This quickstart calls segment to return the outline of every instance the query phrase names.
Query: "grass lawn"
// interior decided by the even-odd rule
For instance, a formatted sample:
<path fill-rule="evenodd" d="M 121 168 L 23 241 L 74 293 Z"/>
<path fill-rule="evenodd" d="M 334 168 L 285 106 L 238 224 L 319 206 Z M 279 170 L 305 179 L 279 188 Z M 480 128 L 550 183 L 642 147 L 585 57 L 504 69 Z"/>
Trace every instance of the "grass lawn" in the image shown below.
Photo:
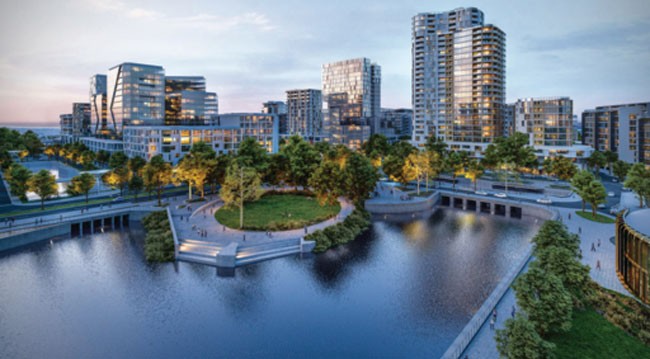
<path fill-rule="evenodd" d="M 650 358 L 650 346 L 646 346 L 639 340 L 629 335 L 621 329 L 613 325 L 593 309 L 588 309 L 584 311 L 574 311 L 572 327 L 568 333 L 556 334 L 548 339 L 557 345 L 555 352 L 557 359 L 573 359 L 618 358 L 625 359 Z"/>
<path fill-rule="evenodd" d="M 321 207 L 315 198 L 311 197 L 293 194 L 270 194 L 263 197 L 258 201 L 245 204 L 244 209 L 244 229 L 257 230 L 283 230 L 300 228 L 304 226 L 323 221 L 336 215 L 340 210 L 340 203 L 333 206 L 327 205 Z M 239 228 L 239 208 L 227 209 L 222 207 L 215 214 L 215 218 L 222 224 L 230 228 Z"/>
<path fill-rule="evenodd" d="M 597 213 L 595 219 L 593 216 L 591 211 L 576 211 L 576 214 L 583 218 L 593 221 L 601 223 L 614 223 L 617 221 L 613 218 L 611 218 Z"/>
<path fill-rule="evenodd" d="M 552 184 L 547 187 L 554 189 L 571 190 L 571 186 L 569 185 L 564 185 Z"/>

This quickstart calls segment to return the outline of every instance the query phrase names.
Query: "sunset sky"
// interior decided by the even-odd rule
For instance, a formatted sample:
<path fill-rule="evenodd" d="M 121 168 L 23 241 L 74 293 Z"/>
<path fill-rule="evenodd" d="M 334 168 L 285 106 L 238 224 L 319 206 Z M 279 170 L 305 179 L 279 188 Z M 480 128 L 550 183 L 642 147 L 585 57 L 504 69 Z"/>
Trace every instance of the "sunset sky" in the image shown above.
<path fill-rule="evenodd" d="M 339 0 L 317 1 L 293 0 L 282 1 L 220 0 L 148 1 L 64 0 L 3 0 L 0 6 L 0 124 L 57 124 L 59 114 L 71 112 L 71 102 L 88 102 L 89 77 L 125 61 L 162 65 L 168 75 L 204 75 L 209 89 L 218 93 L 221 113 L 260 110 L 262 101 L 286 99 L 285 90 L 296 88 L 320 88 L 321 64 L 349 58 L 368 57 L 382 66 L 382 107 L 410 107 L 411 61 L 411 17 L 417 13 L 446 11 L 465 6 L 476 6 L 485 13 L 486 21 L 500 27 L 507 35 L 507 102 L 526 97 L 569 96 L 574 99 L 574 113 L 599 105 L 650 101 L 650 0 L 618 0 L 476 1 L 469 3 L 454 1 L 385 1 Z"/>

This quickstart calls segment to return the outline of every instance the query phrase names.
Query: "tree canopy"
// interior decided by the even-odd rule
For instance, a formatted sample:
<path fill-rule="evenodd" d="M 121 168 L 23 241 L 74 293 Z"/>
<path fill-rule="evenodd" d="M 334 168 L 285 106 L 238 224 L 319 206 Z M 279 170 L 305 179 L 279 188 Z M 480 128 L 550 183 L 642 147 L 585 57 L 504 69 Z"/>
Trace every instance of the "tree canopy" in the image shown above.
<path fill-rule="evenodd" d="M 44 201 L 48 199 L 52 196 L 58 193 L 58 188 L 55 176 L 46 170 L 41 170 L 32 176 L 31 176 L 28 182 L 29 189 L 40 197 L 41 205 L 41 210 L 44 210 Z"/>

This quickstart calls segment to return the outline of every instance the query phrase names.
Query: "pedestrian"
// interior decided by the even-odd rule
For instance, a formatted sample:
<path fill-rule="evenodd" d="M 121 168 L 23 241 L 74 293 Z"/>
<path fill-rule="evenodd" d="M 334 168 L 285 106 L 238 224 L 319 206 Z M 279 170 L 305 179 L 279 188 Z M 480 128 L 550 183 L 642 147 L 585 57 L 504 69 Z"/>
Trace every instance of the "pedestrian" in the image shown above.
<path fill-rule="evenodd" d="M 308 229 L 307 226 L 304 226 L 304 233 L 307 234 L 308 233 Z"/>
<path fill-rule="evenodd" d="M 599 270 L 601 270 L 601 265 L 600 260 L 597 260 L 596 268 Z"/>
<path fill-rule="evenodd" d="M 600 247 L 601 243 L 601 239 L 598 239 L 597 246 L 598 247 Z"/>
<path fill-rule="evenodd" d="M 511 317 L 514 318 L 516 314 L 516 309 L 514 305 L 512 307 L 511 313 Z"/>
<path fill-rule="evenodd" d="M 181 222 L 182 221 L 183 221 L 184 218 L 182 214 L 180 217 Z"/>
<path fill-rule="evenodd" d="M 593 242 L 592 243 L 591 250 L 592 252 L 596 252 L 596 248 Z"/>
<path fill-rule="evenodd" d="M 244 233 L 243 238 L 244 243 L 246 240 L 246 236 Z"/>
<path fill-rule="evenodd" d="M 495 322 L 494 318 L 491 318 L 490 321 L 490 329 L 493 330 L 495 329 Z"/>
<path fill-rule="evenodd" d="M 579 228 L 579 234 L 581 234 L 582 233 L 581 228 L 580 226 Z"/>
<path fill-rule="evenodd" d="M 571 220 L 571 213 L 568 214 L 568 219 Z"/>
<path fill-rule="evenodd" d="M 496 307 L 493 311 L 493 318 L 496 322 L 497 318 L 497 312 Z"/>

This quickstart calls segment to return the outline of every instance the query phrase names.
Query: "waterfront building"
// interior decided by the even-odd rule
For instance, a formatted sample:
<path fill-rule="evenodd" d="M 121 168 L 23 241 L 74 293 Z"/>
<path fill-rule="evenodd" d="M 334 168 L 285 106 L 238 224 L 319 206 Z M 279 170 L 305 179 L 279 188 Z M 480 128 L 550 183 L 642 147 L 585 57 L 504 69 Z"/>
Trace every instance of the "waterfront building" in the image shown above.
<path fill-rule="evenodd" d="M 163 125 L 165 114 L 165 88 L 164 70 L 161 66 L 133 63 L 128 62 L 120 64 L 109 69 L 107 80 L 107 101 L 108 121 L 116 125 L 118 133 L 121 133 L 125 126 L 156 125 Z"/>
<path fill-rule="evenodd" d="M 484 24 L 484 13 L 478 9 L 470 7 L 439 13 L 419 13 L 412 18 L 412 104 L 414 112 L 412 143 L 419 147 L 423 147 L 429 136 L 436 136 L 447 143 L 452 150 L 463 150 L 479 156 L 494 139 L 503 135 L 503 124 L 505 101 L 505 33 L 494 25 Z"/>
<path fill-rule="evenodd" d="M 286 91 L 287 97 L 287 127 L 286 132 L 280 132 L 290 135 L 297 134 L 308 140 L 313 141 L 321 136 L 323 132 L 322 94 L 321 90 L 313 89 L 295 89 Z"/>
<path fill-rule="evenodd" d="M 650 224 L 647 219 L 650 218 L 650 209 L 640 209 L 618 215 L 616 223 L 616 269 L 617 275 L 625 287 L 645 304 L 650 304 Z"/>
<path fill-rule="evenodd" d="M 383 135 L 392 143 L 399 141 L 402 138 L 411 138 L 412 130 L 412 123 L 413 111 L 410 109 L 381 109 L 380 129 L 379 133 Z"/>
<path fill-rule="evenodd" d="M 216 120 L 218 113 L 218 98 L 216 93 L 212 92 L 206 92 L 206 82 L 204 76 L 165 76 L 165 115 L 164 124 L 170 126 L 178 126 L 211 125 Z"/>
<path fill-rule="evenodd" d="M 90 91 L 89 95 L 90 101 L 90 118 L 92 131 L 95 135 L 104 136 L 109 136 L 115 134 L 117 126 L 113 121 L 109 125 L 107 113 L 107 79 L 106 75 L 97 74 L 90 77 Z"/>
<path fill-rule="evenodd" d="M 118 152 L 123 152 L 123 141 L 120 139 L 112 139 L 96 137 L 80 137 L 79 141 L 88 147 L 90 151 L 97 152 L 103 150 L 112 154 Z"/>
<path fill-rule="evenodd" d="M 529 135 L 531 146 L 571 146 L 573 143 L 573 101 L 567 97 L 550 97 L 548 98 L 535 98 L 519 99 L 515 104 L 514 125 L 515 131 Z"/>
<path fill-rule="evenodd" d="M 249 137 L 253 137 L 270 153 L 277 153 L 279 144 L 278 121 L 276 114 L 250 113 L 219 114 L 216 124 L 209 126 L 126 126 L 123 133 L 124 153 L 130 158 L 138 156 L 148 160 L 155 155 L 162 154 L 165 160 L 175 164 L 186 154 L 190 151 L 192 145 L 198 142 L 204 142 L 212 146 L 217 154 L 236 152 L 240 142 Z"/>
<path fill-rule="evenodd" d="M 71 142 L 72 138 L 73 130 L 73 116 L 70 112 L 70 114 L 62 114 L 58 117 L 60 117 L 60 122 L 59 120 L 61 135 L 61 139 L 63 143 L 67 143 Z"/>
<path fill-rule="evenodd" d="M 640 162 L 650 166 L 650 102 L 643 103 L 602 106 L 587 110 L 582 113 L 582 143 L 590 146 L 599 151 L 608 151 L 616 152 L 621 160 L 631 163 Z"/>
<path fill-rule="evenodd" d="M 353 148 L 358 141 L 364 142 L 368 137 L 359 138 L 379 131 L 381 84 L 381 67 L 365 57 L 334 62 L 322 66 L 322 100 L 326 117 L 324 126 L 326 131 L 332 135 L 331 140 L 335 143 L 341 143 Z M 340 128 L 346 126 L 351 128 Z"/>
<path fill-rule="evenodd" d="M 288 133 L 288 125 L 287 106 L 284 102 L 280 101 L 268 101 L 264 103 L 261 112 L 267 114 L 274 114 L 278 116 L 278 127 L 280 135 L 284 135 Z"/>

